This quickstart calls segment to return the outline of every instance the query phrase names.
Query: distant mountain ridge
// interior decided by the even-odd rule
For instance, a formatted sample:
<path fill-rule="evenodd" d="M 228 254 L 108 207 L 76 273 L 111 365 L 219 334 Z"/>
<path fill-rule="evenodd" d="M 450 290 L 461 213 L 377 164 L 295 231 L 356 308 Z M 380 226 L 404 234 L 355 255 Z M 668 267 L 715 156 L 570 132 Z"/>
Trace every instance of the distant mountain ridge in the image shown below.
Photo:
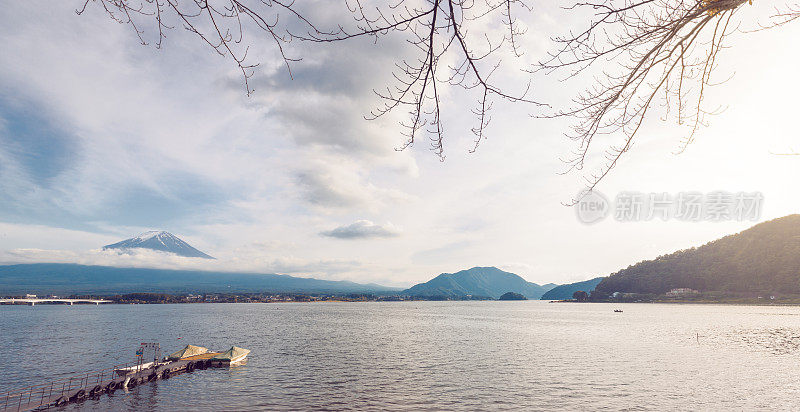
<path fill-rule="evenodd" d="M 204 271 L 109 267 L 105 266 L 90 266 L 73 264 L 42 263 L 0 266 L 0 295 L 7 295 L 31 293 L 48 294 L 109 294 L 139 292 L 178 293 L 260 293 L 264 292 L 285 293 L 394 293 L 399 289 L 370 284 L 366 285 L 347 281 L 333 281 L 274 274 L 211 272 Z"/>
<path fill-rule="evenodd" d="M 737 234 L 727 236 L 698 247 L 679 251 L 630 266 L 605 278 L 597 285 L 596 290 L 606 294 L 621 292 L 662 294 L 674 288 L 688 288 L 704 291 L 769 294 L 773 293 L 800 294 L 800 215 L 794 214 L 759 224 Z"/>
<path fill-rule="evenodd" d="M 515 274 L 503 271 L 495 267 L 475 267 L 454 273 L 444 273 L 439 275 L 427 282 L 421 283 L 405 290 L 401 294 L 420 297 L 431 297 L 462 298 L 470 295 L 478 297 L 488 297 L 496 299 L 507 292 L 514 292 L 523 295 L 529 299 L 538 299 L 546 292 L 555 285 L 549 284 L 544 286 L 529 282 Z"/>
<path fill-rule="evenodd" d="M 598 277 L 590 280 L 556 286 L 542 295 L 540 299 L 545 300 L 557 300 L 572 299 L 574 292 L 579 291 L 584 291 L 588 293 L 594 290 L 599 283 L 605 278 L 603 277 Z"/>
<path fill-rule="evenodd" d="M 193 257 L 209 259 L 216 259 L 205 253 L 198 250 L 176 236 L 166 231 L 150 231 L 141 234 L 138 236 L 112 244 L 104 246 L 102 250 L 117 249 L 121 250 L 132 249 L 148 249 L 177 254 L 175 255 L 186 257 Z"/>

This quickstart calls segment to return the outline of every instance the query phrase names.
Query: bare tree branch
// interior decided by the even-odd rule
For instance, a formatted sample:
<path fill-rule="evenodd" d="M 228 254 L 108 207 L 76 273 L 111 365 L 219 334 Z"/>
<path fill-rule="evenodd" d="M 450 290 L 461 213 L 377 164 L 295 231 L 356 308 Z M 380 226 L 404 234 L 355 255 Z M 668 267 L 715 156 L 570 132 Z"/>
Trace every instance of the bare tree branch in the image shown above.
<path fill-rule="evenodd" d="M 441 87 L 455 87 L 474 92 L 477 102 L 472 111 L 478 120 L 472 131 L 475 136 L 473 152 L 485 137 L 485 132 L 489 124 L 493 98 L 542 106 L 528 97 L 530 83 L 514 93 L 506 91 L 492 81 L 492 75 L 500 66 L 500 59 L 488 60 L 506 44 L 516 57 L 521 55 L 516 38 L 524 33 L 517 20 L 515 9 L 532 10 L 521 0 L 399 0 L 382 7 L 368 8 L 359 0 L 346 0 L 355 21 L 355 28 L 342 23 L 332 30 L 322 30 L 312 23 L 294 3 L 274 0 L 86 0 L 77 14 L 82 13 L 90 2 L 98 3 L 109 16 L 117 22 L 130 25 L 143 45 L 148 43 L 140 20 L 154 19 L 158 30 L 156 48 L 161 46 L 166 30 L 172 28 L 166 21 L 171 19 L 199 37 L 219 54 L 232 58 L 242 73 L 248 95 L 252 93 L 249 81 L 258 65 L 247 61 L 249 48 L 243 40 L 245 36 L 244 22 L 253 23 L 277 46 L 291 76 L 291 63 L 299 59 L 287 57 L 285 45 L 294 39 L 326 43 L 365 37 L 375 40 L 385 36 L 403 36 L 417 57 L 407 60 L 397 60 L 393 74 L 396 83 L 374 92 L 384 103 L 369 114 L 368 119 L 374 119 L 401 108 L 409 112 L 409 120 L 402 123 L 406 140 L 398 150 L 402 150 L 414 144 L 419 134 L 424 133 L 430 138 L 432 150 L 444 160 L 444 128 L 442 122 Z M 468 34 L 470 25 L 500 23 L 506 27 L 505 34 L 498 36 L 483 32 L 484 46 L 478 47 Z M 291 33 L 286 25 L 278 26 L 280 14 L 288 16 L 303 33 Z M 456 63 L 442 64 L 444 56 Z"/>
<path fill-rule="evenodd" d="M 518 39 L 524 32 L 516 12 L 532 10 L 523 0 L 392 0 L 367 4 L 365 0 L 344 0 L 354 20 L 350 23 L 340 23 L 333 29 L 323 29 L 314 24 L 292 0 L 85 0 L 78 14 L 82 14 L 90 2 L 98 4 L 115 22 L 129 24 L 142 44 L 149 44 L 144 22 L 154 22 L 156 28 L 155 45 L 160 48 L 168 30 L 180 24 L 221 55 L 230 57 L 241 71 L 248 96 L 253 92 L 249 81 L 259 63 L 248 62 L 249 40 L 263 35 L 277 47 L 291 77 L 291 63 L 299 59 L 287 56 L 286 47 L 293 40 L 328 43 L 367 38 L 375 42 L 392 35 L 407 41 L 408 48 L 394 64 L 393 83 L 374 92 L 384 102 L 366 117 L 373 120 L 398 109 L 408 111 L 408 120 L 401 122 L 406 139 L 398 151 L 413 145 L 422 133 L 429 138 L 432 150 L 443 160 L 445 135 L 443 93 L 446 88 L 459 89 L 476 99 L 471 111 L 477 121 L 472 129 L 475 151 L 486 136 L 495 100 L 529 104 L 536 108 L 550 107 L 530 98 L 530 80 L 513 93 L 499 86 L 492 77 L 501 67 L 500 50 L 506 48 L 511 56 L 523 56 Z M 583 29 L 564 37 L 555 37 L 556 48 L 529 72 L 534 73 L 565 73 L 565 79 L 574 79 L 586 72 L 595 74 L 594 84 L 572 100 L 572 107 L 536 117 L 567 117 L 575 120 L 568 136 L 579 144 L 572 157 L 564 159 L 568 171 L 583 170 L 597 136 L 622 134 L 622 141 L 604 150 L 604 165 L 586 177 L 586 188 L 591 190 L 616 166 L 623 154 L 630 150 L 653 107 L 661 101 L 666 119 L 673 118 L 691 131 L 680 143 L 679 153 L 691 144 L 707 116 L 720 111 L 704 108 L 703 101 L 708 87 L 718 84 L 711 81 L 719 53 L 729 35 L 739 27 L 735 15 L 750 0 L 591 0 L 574 2 L 566 8 L 575 12 L 588 11 L 595 16 Z M 778 8 L 765 28 L 779 27 L 800 18 L 800 5 Z M 486 30 L 501 25 L 503 31 Z M 281 15 L 289 20 L 279 25 Z"/>
<path fill-rule="evenodd" d="M 695 134 L 707 115 L 713 113 L 701 107 L 707 86 L 712 85 L 711 74 L 715 68 L 717 56 L 726 38 L 734 28 L 732 24 L 734 15 L 749 0 L 623 0 L 576 3 L 573 8 L 589 8 L 595 12 L 595 18 L 580 34 L 555 38 L 558 48 L 536 66 L 535 71 L 553 72 L 566 70 L 567 78 L 573 78 L 594 67 L 603 64 L 602 71 L 595 84 L 573 100 L 574 107 L 542 117 L 568 117 L 576 119 L 569 137 L 578 142 L 579 147 L 571 158 L 566 159 L 567 171 L 582 170 L 597 136 L 622 133 L 622 142 L 604 150 L 605 164 L 586 178 L 586 189 L 591 190 L 616 166 L 621 156 L 629 150 L 658 96 L 663 95 L 667 114 L 671 106 L 676 107 L 675 118 L 679 124 L 689 124 L 691 132 L 681 143 L 680 152 L 693 141 Z M 616 70 L 608 69 L 608 62 L 616 63 Z"/>
<path fill-rule="evenodd" d="M 499 61 L 489 62 L 491 56 L 507 43 L 515 56 L 521 56 L 516 38 L 525 32 L 519 27 L 513 13 L 516 6 L 531 10 L 522 0 L 485 0 L 481 3 L 471 0 L 428 0 L 413 8 L 410 1 L 401 0 L 385 9 L 378 8 L 369 13 L 359 0 L 348 4 L 357 24 L 355 29 L 349 30 L 341 26 L 335 33 L 310 32 L 298 37 L 314 42 L 333 42 L 369 36 L 377 42 L 380 37 L 392 35 L 405 35 L 408 42 L 418 54 L 417 59 L 397 61 L 393 73 L 395 84 L 374 92 L 385 102 L 369 114 L 368 119 L 375 119 L 402 107 L 408 109 L 410 121 L 401 123 L 405 128 L 406 142 L 397 150 L 402 150 L 414 144 L 421 130 L 429 136 L 432 150 L 444 160 L 444 133 L 440 92 L 442 86 L 456 87 L 469 91 L 476 90 L 477 103 L 472 110 L 478 124 L 471 129 L 475 137 L 472 153 L 485 137 L 485 131 L 489 124 L 493 98 L 539 106 L 545 106 L 529 98 L 530 83 L 513 95 L 492 82 L 491 77 L 500 65 Z M 486 44 L 480 52 L 468 37 L 468 25 L 485 19 L 497 22 L 506 26 L 506 33 L 498 38 L 485 34 Z M 456 62 L 443 67 L 440 63 L 447 54 Z"/>
<path fill-rule="evenodd" d="M 293 39 L 278 24 L 281 13 L 316 31 L 316 27 L 299 12 L 293 2 L 285 2 L 281 0 L 257 0 L 253 1 L 231 0 L 85 0 L 83 6 L 76 11 L 79 15 L 84 13 L 89 3 L 98 3 L 110 18 L 122 24 L 129 24 L 136 34 L 142 45 L 150 45 L 142 28 L 149 18 L 154 20 L 157 28 L 156 47 L 160 49 L 166 36 L 166 30 L 171 29 L 180 24 L 187 30 L 193 33 L 220 55 L 230 57 L 241 71 L 248 96 L 254 91 L 248 83 L 259 63 L 247 63 L 249 47 L 244 40 L 245 36 L 244 22 L 253 24 L 276 45 L 291 77 L 291 63 L 300 60 L 286 56 L 285 45 Z M 173 21 L 174 25 L 167 24 L 168 20 Z"/>

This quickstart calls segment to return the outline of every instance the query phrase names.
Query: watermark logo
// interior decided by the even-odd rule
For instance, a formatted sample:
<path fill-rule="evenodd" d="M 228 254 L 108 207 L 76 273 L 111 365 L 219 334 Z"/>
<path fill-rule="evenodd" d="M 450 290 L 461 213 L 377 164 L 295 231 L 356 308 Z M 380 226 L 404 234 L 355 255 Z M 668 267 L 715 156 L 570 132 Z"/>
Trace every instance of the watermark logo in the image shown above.
<path fill-rule="evenodd" d="M 600 193 L 596 191 L 589 191 L 579 194 L 578 199 L 579 199 L 575 206 L 578 220 L 583 223 L 588 224 L 592 224 L 600 221 L 606 218 L 610 212 L 611 209 L 608 200 Z"/>
<path fill-rule="evenodd" d="M 612 210 L 614 219 L 621 222 L 640 221 L 647 221 L 658 219 L 665 221 L 672 219 L 691 222 L 708 221 L 756 221 L 760 218 L 764 197 L 760 192 L 735 192 L 717 191 L 706 193 L 697 192 L 661 193 L 646 193 L 631 191 L 619 192 L 612 203 L 608 202 L 604 196 L 595 190 L 582 194 L 576 206 L 577 217 L 582 223 L 591 224 L 604 220 Z"/>

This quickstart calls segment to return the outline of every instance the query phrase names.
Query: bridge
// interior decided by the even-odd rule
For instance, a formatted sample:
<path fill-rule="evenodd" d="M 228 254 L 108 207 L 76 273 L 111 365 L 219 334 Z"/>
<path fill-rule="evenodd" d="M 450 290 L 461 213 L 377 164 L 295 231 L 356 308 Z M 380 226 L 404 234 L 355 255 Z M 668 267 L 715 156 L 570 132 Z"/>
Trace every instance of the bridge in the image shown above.
<path fill-rule="evenodd" d="M 76 303 L 93 304 L 98 305 L 102 303 L 113 303 L 113 301 L 99 299 L 75 299 L 53 298 L 11 298 L 7 299 L 0 299 L 0 304 L 11 304 L 24 303 L 33 306 L 38 303 L 59 303 L 71 305 Z"/>

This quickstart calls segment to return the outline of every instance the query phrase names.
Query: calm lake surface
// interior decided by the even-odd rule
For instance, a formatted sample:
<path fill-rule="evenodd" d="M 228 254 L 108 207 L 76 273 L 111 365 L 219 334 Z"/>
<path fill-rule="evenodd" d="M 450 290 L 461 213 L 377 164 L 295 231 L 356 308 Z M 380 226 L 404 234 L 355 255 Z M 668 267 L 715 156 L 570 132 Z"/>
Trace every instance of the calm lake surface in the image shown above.
<path fill-rule="evenodd" d="M 252 350 L 247 365 L 237 368 L 196 371 L 56 410 L 378 410 L 572 409 L 597 410 L 796 409 L 800 395 L 800 307 L 633 304 L 571 304 L 526 301 L 520 302 L 427 302 L 134 305 L 80 306 L 0 306 L 0 392 L 51 379 L 61 374 L 104 368 L 132 360 L 139 342 L 158 341 L 167 353 L 190 343 L 222 351 L 235 344 Z M 623 308 L 625 313 L 613 313 L 613 308 Z"/>

